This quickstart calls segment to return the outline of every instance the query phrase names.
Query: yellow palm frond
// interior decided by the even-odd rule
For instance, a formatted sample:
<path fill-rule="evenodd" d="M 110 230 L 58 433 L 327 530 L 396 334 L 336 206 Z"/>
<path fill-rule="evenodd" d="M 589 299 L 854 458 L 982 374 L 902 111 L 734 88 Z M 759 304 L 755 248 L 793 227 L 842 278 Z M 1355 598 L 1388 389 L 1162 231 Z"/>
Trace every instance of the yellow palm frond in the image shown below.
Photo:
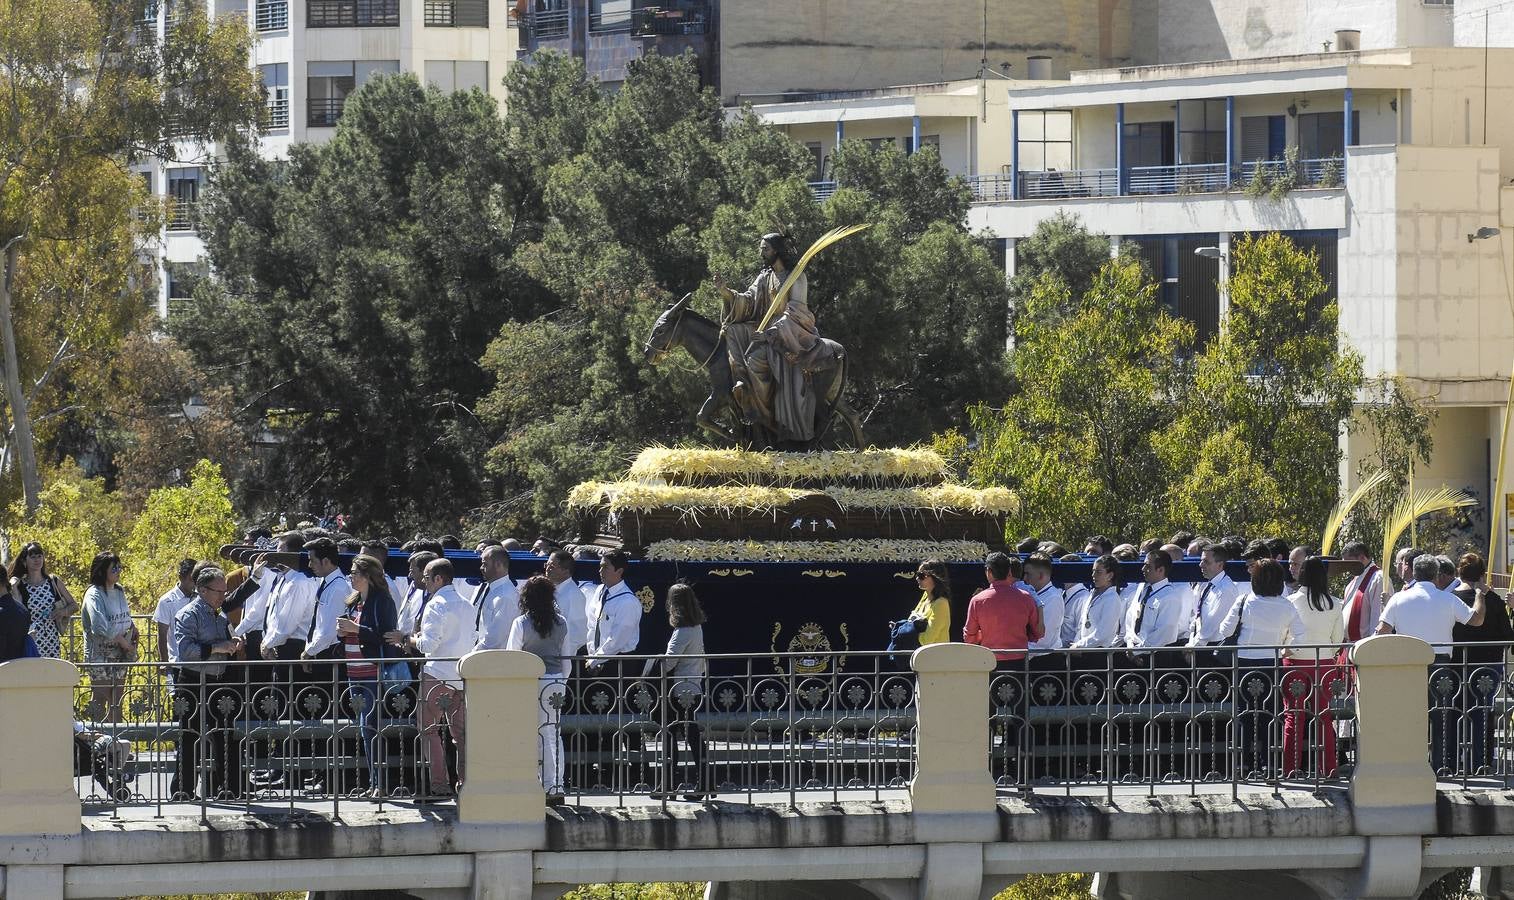
<path fill-rule="evenodd" d="M 1368 478 L 1360 482 L 1350 494 L 1339 501 L 1333 509 L 1327 521 L 1322 537 L 1320 555 L 1329 556 L 1335 540 L 1348 514 L 1369 493 L 1389 477 L 1387 470 L 1379 470 Z"/>
<path fill-rule="evenodd" d="M 1440 487 L 1432 489 L 1422 489 L 1400 498 L 1393 508 L 1384 529 L 1384 541 L 1381 558 L 1386 566 L 1391 561 L 1397 541 L 1410 524 L 1424 515 L 1477 505 L 1475 499 L 1463 491 Z"/>
<path fill-rule="evenodd" d="M 814 256 L 831 245 L 845 238 L 871 227 L 869 223 L 835 228 L 818 239 L 809 247 L 789 273 L 779 290 L 775 295 L 767 313 L 758 326 L 759 331 L 767 328 L 781 313 L 786 303 L 786 299 L 792 286 Z"/>

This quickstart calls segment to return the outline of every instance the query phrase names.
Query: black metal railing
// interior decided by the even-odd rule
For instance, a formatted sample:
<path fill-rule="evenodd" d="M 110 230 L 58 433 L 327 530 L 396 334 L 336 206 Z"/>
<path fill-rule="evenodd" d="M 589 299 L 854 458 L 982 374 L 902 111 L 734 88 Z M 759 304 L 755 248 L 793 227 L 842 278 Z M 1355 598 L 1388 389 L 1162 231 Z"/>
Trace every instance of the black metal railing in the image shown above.
<path fill-rule="evenodd" d="M 608 12 L 592 12 L 589 17 L 589 33 L 609 33 L 630 31 L 632 27 L 632 14 L 630 10 Z"/>
<path fill-rule="evenodd" d="M 255 6 L 254 23 L 256 30 L 261 32 L 286 29 L 288 25 L 288 0 L 260 0 Z"/>
<path fill-rule="evenodd" d="M 1234 797 L 1243 785 L 1319 787 L 1343 783 L 1354 762 L 1354 681 L 1338 647 L 1215 647 L 1193 651 L 1171 649 L 1137 653 L 1120 650 L 1055 651 L 999 664 L 990 679 L 987 708 L 991 725 L 990 763 L 998 786 L 1019 791 L 1098 785 L 1111 797 L 1116 786 L 1143 786 L 1153 794 L 1162 785 L 1228 784 Z"/>
<path fill-rule="evenodd" d="M 540 40 L 568 36 L 570 27 L 570 13 L 567 9 L 548 11 L 533 10 L 528 14 L 528 21 L 530 33 L 533 39 Z"/>
<path fill-rule="evenodd" d="M 307 127 L 332 127 L 336 125 L 341 115 L 346 100 L 343 96 L 333 98 L 307 98 Z"/>
<path fill-rule="evenodd" d="M 1428 673 L 1430 765 L 1440 779 L 1456 782 L 1467 788 L 1506 789 L 1514 772 L 1514 731 L 1511 727 L 1514 691 L 1506 663 L 1512 643 L 1468 643 L 1435 648 L 1438 654 Z"/>
<path fill-rule="evenodd" d="M 312 28 L 343 27 L 382 27 L 399 26 L 399 0 L 307 0 L 306 25 Z"/>
<path fill-rule="evenodd" d="M 702 35 L 708 33 L 711 22 L 710 6 L 705 3 L 685 3 L 675 7 L 664 8 L 651 6 L 636 10 L 632 13 L 631 31 L 638 36 Z"/>
<path fill-rule="evenodd" d="M 424 24 L 429 27 L 487 27 L 489 23 L 489 13 L 487 0 L 425 0 L 424 11 Z"/>

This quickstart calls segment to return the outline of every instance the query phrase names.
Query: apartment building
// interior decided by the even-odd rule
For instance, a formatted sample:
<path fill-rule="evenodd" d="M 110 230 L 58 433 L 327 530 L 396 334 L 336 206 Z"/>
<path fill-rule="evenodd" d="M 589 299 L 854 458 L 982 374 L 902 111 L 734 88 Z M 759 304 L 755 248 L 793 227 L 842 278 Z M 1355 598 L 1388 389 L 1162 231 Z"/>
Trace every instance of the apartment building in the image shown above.
<path fill-rule="evenodd" d="M 259 140 L 263 154 L 274 158 L 286 156 L 292 143 L 329 140 L 348 96 L 373 76 L 407 71 L 444 90 L 482 88 L 504 104 L 503 76 L 518 54 L 514 12 L 485 0 L 166 0 L 152 7 L 137 29 L 140 39 L 159 37 L 182 15 L 238 16 L 256 34 L 250 64 L 258 71 L 266 92 L 265 126 Z M 171 214 L 160 242 L 159 313 L 167 316 L 170 301 L 188 296 L 195 277 L 204 271 L 204 246 L 197 233 L 197 205 L 219 147 L 186 140 L 176 145 L 176 160 L 147 162 L 137 167 L 153 192 L 172 199 Z"/>
<path fill-rule="evenodd" d="M 1242 235 L 1279 230 L 1317 253 L 1331 295 L 1340 303 L 1339 340 L 1364 354 L 1368 376 L 1400 375 L 1437 407 L 1434 459 L 1415 476 L 1418 486 L 1441 484 L 1470 491 L 1482 505 L 1473 521 L 1486 537 L 1514 345 L 1514 293 L 1506 276 L 1514 264 L 1514 121 L 1497 113 L 1514 102 L 1514 49 L 1429 47 L 1316 53 L 1075 72 L 1069 78 L 1026 81 L 974 80 L 893 88 L 755 106 L 756 112 L 811 148 L 816 161 L 814 189 L 821 197 L 834 189 L 828 159 L 840 139 L 939 149 L 945 167 L 967 179 L 974 193 L 968 224 L 1002 249 L 1008 275 L 1015 269 L 1015 244 L 1053 214 L 1069 213 L 1145 258 L 1171 311 L 1192 320 L 1202 341 L 1222 327 L 1231 244 Z M 1374 450 L 1355 437 L 1343 437 L 1342 485 L 1351 486 L 1356 463 Z"/>

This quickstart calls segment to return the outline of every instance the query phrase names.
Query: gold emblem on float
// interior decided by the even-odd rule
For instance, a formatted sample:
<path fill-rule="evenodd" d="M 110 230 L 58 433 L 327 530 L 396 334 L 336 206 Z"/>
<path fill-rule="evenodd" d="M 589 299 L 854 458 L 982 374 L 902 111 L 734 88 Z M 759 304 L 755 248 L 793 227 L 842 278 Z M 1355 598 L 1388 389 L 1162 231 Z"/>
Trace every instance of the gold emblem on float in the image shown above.
<path fill-rule="evenodd" d="M 820 674 L 830 669 L 833 646 L 826 632 L 818 623 L 808 622 L 800 626 L 789 641 L 784 652 L 797 655 L 791 658 L 792 671 L 796 674 Z M 782 623 L 774 622 L 770 645 L 775 671 L 784 672 L 783 660 L 779 655 L 778 643 L 783 627 Z M 846 623 L 840 623 L 839 630 L 843 643 L 843 652 L 849 649 L 849 630 Z M 845 657 L 836 660 L 837 672 L 844 668 Z"/>
<path fill-rule="evenodd" d="M 644 586 L 641 590 L 637 591 L 635 595 L 641 603 L 643 614 L 647 614 L 651 612 L 655 605 L 656 599 L 655 594 L 650 586 Z"/>

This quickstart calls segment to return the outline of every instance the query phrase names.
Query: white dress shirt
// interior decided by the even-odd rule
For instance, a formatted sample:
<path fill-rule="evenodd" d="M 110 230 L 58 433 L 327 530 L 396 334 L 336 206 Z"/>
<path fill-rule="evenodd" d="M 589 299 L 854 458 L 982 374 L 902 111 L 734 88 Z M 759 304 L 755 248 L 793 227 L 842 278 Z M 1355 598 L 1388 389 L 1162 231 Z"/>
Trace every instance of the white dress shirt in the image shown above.
<path fill-rule="evenodd" d="M 1040 610 L 1045 632 L 1042 638 L 1027 644 L 1030 651 L 1047 651 L 1062 648 L 1061 629 L 1065 614 L 1065 601 L 1061 590 L 1049 581 L 1043 587 L 1030 591 Z"/>
<path fill-rule="evenodd" d="M 485 592 L 475 605 L 476 650 L 495 649 L 504 649 L 511 622 L 519 615 L 519 596 L 515 584 L 506 576 L 489 582 Z"/>
<path fill-rule="evenodd" d="M 583 591 L 570 577 L 556 586 L 555 595 L 557 608 L 568 624 L 569 642 L 572 646 L 569 655 L 576 655 L 587 643 L 587 600 Z"/>
<path fill-rule="evenodd" d="M 1300 643 L 1306 645 L 1330 645 L 1331 649 L 1318 648 L 1297 650 L 1290 654 L 1293 658 L 1308 661 L 1332 659 L 1344 640 L 1345 622 L 1340 613 L 1341 602 L 1335 598 L 1330 598 L 1330 605 L 1324 610 L 1315 609 L 1309 601 L 1307 590 L 1301 589 L 1291 594 L 1288 599 L 1299 612 L 1304 628 L 1304 634 Z"/>
<path fill-rule="evenodd" d="M 1393 595 L 1384 606 L 1381 621 L 1392 627 L 1397 634 L 1418 638 L 1432 644 L 1435 654 L 1450 654 L 1454 624 L 1466 624 L 1473 615 L 1473 609 L 1449 592 L 1439 590 L 1432 582 L 1416 582 L 1412 587 Z"/>
<path fill-rule="evenodd" d="M 1218 643 L 1229 637 L 1229 633 L 1223 633 L 1221 627 L 1230 611 L 1248 592 L 1223 571 L 1214 578 L 1202 583 L 1196 596 L 1199 601 L 1191 617 L 1187 647 L 1199 647 Z"/>
<path fill-rule="evenodd" d="M 418 629 L 419 623 L 417 619 L 425 593 L 421 587 L 411 585 L 407 579 L 397 581 L 404 589 L 403 593 L 394 594 L 399 605 L 397 611 L 397 627 L 399 631 L 408 634 L 414 634 Z"/>
<path fill-rule="evenodd" d="M 1078 627 L 1078 635 L 1069 647 L 1073 649 L 1087 649 L 1117 646 L 1121 622 L 1126 610 L 1125 600 L 1117 588 L 1111 586 L 1096 593 L 1088 590 L 1088 599 L 1075 623 Z"/>
<path fill-rule="evenodd" d="M 288 577 L 288 573 L 265 568 L 260 576 L 252 576 L 258 585 L 257 589 L 244 603 L 242 619 L 231 633 L 235 637 L 243 637 L 254 631 L 266 631 L 265 627 L 269 619 L 271 599 L 276 590 L 281 590 L 283 581 Z"/>
<path fill-rule="evenodd" d="M 284 573 L 279 584 L 270 597 L 265 632 L 262 643 L 263 648 L 277 648 L 291 638 L 304 640 L 309 630 L 311 618 L 316 600 L 317 579 L 293 570 Z"/>
<path fill-rule="evenodd" d="M 1147 585 L 1143 593 L 1139 587 L 1127 613 L 1127 645 L 1133 649 L 1157 649 L 1169 646 L 1178 641 L 1186 623 L 1183 617 L 1189 606 L 1183 595 L 1188 592 L 1175 586 L 1166 579 Z M 1141 622 L 1139 631 L 1132 634 L 1137 618 Z M 1141 610 L 1144 595 L 1144 615 Z"/>
<path fill-rule="evenodd" d="M 165 635 L 171 635 L 174 619 L 182 609 L 195 599 L 196 594 L 185 594 L 178 585 L 166 592 L 158 599 L 152 619 L 159 626 L 159 632 Z M 176 642 L 170 639 L 165 641 L 169 663 L 178 663 Z"/>
<path fill-rule="evenodd" d="M 472 651 L 475 642 L 474 619 L 475 611 L 472 605 L 458 594 L 453 585 L 448 584 L 436 592 L 426 603 L 420 618 L 420 629 L 415 638 L 415 648 L 428 658 L 421 672 L 456 688 L 462 687 L 456 659 L 445 659 L 460 657 Z"/>
<path fill-rule="evenodd" d="M 1091 592 L 1088 586 L 1076 583 L 1065 586 L 1063 591 L 1064 605 L 1064 616 L 1061 627 L 1061 646 L 1070 647 L 1078 638 Z"/>
<path fill-rule="evenodd" d="M 1237 657 L 1244 659 L 1270 660 L 1278 657 L 1274 647 L 1304 643 L 1304 624 L 1299 612 L 1289 600 L 1282 596 L 1261 597 L 1250 592 L 1242 601 L 1234 606 L 1222 624 L 1222 632 L 1228 635 L 1238 627 L 1240 631 L 1237 644 Z M 1250 647 L 1266 649 L 1246 649 Z"/>
<path fill-rule="evenodd" d="M 586 604 L 586 642 L 588 655 L 595 657 L 606 657 L 633 652 L 639 642 L 639 625 L 642 613 L 641 603 L 624 581 L 612 587 L 599 586 Z"/>
<path fill-rule="evenodd" d="M 305 654 L 313 658 L 329 648 L 338 641 L 337 621 L 345 610 L 345 600 L 351 595 L 353 590 L 349 581 L 340 571 L 335 571 L 320 579 L 312 579 L 316 584 L 315 593 L 316 601 L 311 610 L 311 619 L 307 619 L 304 630 L 298 632 L 293 636 L 307 640 Z"/>
<path fill-rule="evenodd" d="M 1370 571 L 1371 577 L 1367 580 L 1363 599 L 1367 605 L 1361 620 L 1361 637 L 1365 638 L 1374 634 L 1382 613 L 1384 589 L 1384 576 L 1381 569 L 1372 564 L 1369 570 L 1365 570 L 1351 579 L 1343 595 L 1343 601 L 1340 612 L 1344 626 L 1349 624 L 1354 603 L 1363 578 Z"/>

